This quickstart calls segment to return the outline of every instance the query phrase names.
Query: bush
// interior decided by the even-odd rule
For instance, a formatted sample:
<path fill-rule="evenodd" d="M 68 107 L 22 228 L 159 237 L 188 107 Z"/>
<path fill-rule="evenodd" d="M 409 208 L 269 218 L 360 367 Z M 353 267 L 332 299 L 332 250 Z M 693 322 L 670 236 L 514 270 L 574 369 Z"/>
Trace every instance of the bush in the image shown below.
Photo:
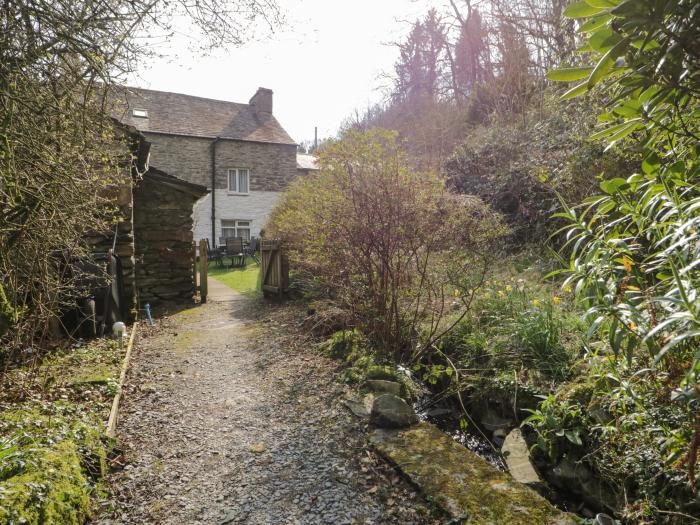
<path fill-rule="evenodd" d="M 697 299 L 700 288 L 700 245 L 697 229 L 700 222 L 700 169 L 698 139 L 700 132 L 700 103 L 697 96 L 700 83 L 700 57 L 693 43 L 700 39 L 697 2 L 685 0 L 658 3 L 651 0 L 630 2 L 576 2 L 565 13 L 572 18 L 588 18 L 581 21 L 587 50 L 586 67 L 563 68 L 548 73 L 553 81 L 581 81 L 562 95 L 564 99 L 575 97 L 601 84 L 606 96 L 605 112 L 598 115 L 601 129 L 590 137 L 630 151 L 642 150 L 643 159 L 636 172 L 605 180 L 600 185 L 601 193 L 558 215 L 569 222 L 563 230 L 568 240 L 568 283 L 574 287 L 591 323 L 591 333 L 598 331 L 619 360 L 616 364 L 630 379 L 640 375 L 649 381 L 655 375 L 666 377 L 653 399 L 658 403 L 678 402 L 689 419 L 684 425 L 673 419 L 657 421 L 650 417 L 644 425 L 666 427 L 661 443 L 668 466 L 685 464 L 691 490 L 697 495 L 695 476 L 700 449 L 700 304 Z M 625 387 L 618 392 L 628 406 L 647 403 Z"/>
<path fill-rule="evenodd" d="M 442 321 L 454 302 L 454 290 L 478 287 L 463 277 L 466 267 L 487 268 L 494 241 L 506 232 L 498 215 L 476 198 L 459 197 L 446 190 L 443 181 L 433 172 L 415 172 L 409 168 L 395 133 L 376 129 L 369 133 L 349 132 L 343 140 L 327 148 L 320 158 L 321 173 L 298 179 L 275 209 L 266 228 L 268 235 L 283 240 L 293 266 L 299 274 L 315 280 L 330 290 L 335 300 L 352 314 L 353 322 L 380 349 L 402 360 L 414 357 L 431 344 L 446 328 Z M 418 334 L 428 323 L 428 336 L 419 348 Z M 471 302 L 471 294 L 464 294 L 458 302 L 463 309 Z"/>
<path fill-rule="evenodd" d="M 465 370 L 480 370 L 479 376 L 488 376 L 495 379 L 500 373 L 520 374 L 523 380 L 545 392 L 570 376 L 572 367 L 583 349 L 582 325 L 576 317 L 567 311 L 571 306 L 565 294 L 552 295 L 547 287 L 538 288 L 520 279 L 512 278 L 502 282 L 489 282 L 477 295 L 470 313 L 440 344 L 441 351 L 458 361 Z"/>
<path fill-rule="evenodd" d="M 636 155 L 630 152 L 623 154 L 616 150 L 606 156 L 603 146 L 588 142 L 586 138 L 593 128 L 596 119 L 590 113 L 590 107 L 596 105 L 596 98 L 590 97 L 583 103 L 562 110 L 551 89 L 546 92 L 542 105 L 533 104 L 519 119 L 509 115 L 495 116 L 492 120 L 471 129 L 463 142 L 444 163 L 443 168 L 450 187 L 459 192 L 476 195 L 508 218 L 517 242 L 543 242 L 557 227 L 557 222 L 552 220 L 551 215 L 560 209 L 557 193 L 570 202 L 580 202 L 591 194 L 601 171 L 611 178 L 627 171 Z"/>

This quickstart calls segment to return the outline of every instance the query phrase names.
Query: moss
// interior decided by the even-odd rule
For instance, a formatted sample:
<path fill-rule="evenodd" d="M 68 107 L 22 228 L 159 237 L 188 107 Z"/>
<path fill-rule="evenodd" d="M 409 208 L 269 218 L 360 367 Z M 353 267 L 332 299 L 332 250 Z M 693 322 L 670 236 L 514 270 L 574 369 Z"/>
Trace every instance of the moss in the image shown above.
<path fill-rule="evenodd" d="M 538 494 L 524 485 L 515 482 L 509 474 L 497 470 L 486 461 L 457 443 L 429 423 L 420 423 L 408 429 L 399 431 L 375 431 L 371 437 L 372 443 L 379 453 L 393 463 L 419 487 L 423 493 L 455 518 L 468 518 L 463 522 L 474 525 L 498 523 L 521 524 L 573 524 L 578 522 L 577 518 L 559 511 Z"/>
<path fill-rule="evenodd" d="M 51 448 L 45 448 L 38 452 L 31 462 L 33 467 L 0 483 L 0 522 L 10 524 L 60 524 L 64 525 L 83 524 L 89 515 L 90 507 L 90 485 L 82 472 L 80 452 L 72 441 L 66 440 Z"/>
<path fill-rule="evenodd" d="M 402 382 L 401 374 L 395 369 L 389 366 L 373 365 L 368 368 L 366 374 L 366 379 L 371 380 L 382 380 Z"/>
<path fill-rule="evenodd" d="M 0 435 L 5 436 L 0 453 L 0 509 L 0 523 L 59 523 L 64 524 L 83 523 L 89 511 L 89 496 L 100 490 L 99 481 L 107 472 L 107 440 L 104 435 L 102 421 L 94 414 L 81 411 L 77 406 L 67 403 L 56 402 L 48 405 L 27 405 L 3 411 L 0 417 Z"/>
<path fill-rule="evenodd" d="M 368 344 L 365 338 L 356 330 L 341 330 L 332 334 L 329 339 L 322 343 L 321 348 L 323 354 L 335 359 L 339 359 L 352 362 L 357 358 L 368 353 Z"/>

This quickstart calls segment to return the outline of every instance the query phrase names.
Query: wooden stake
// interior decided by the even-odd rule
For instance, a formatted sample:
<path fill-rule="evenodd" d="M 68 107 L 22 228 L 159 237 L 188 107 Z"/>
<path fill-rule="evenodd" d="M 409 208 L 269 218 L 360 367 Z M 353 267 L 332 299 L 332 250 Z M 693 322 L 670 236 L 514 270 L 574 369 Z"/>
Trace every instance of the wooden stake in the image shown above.
<path fill-rule="evenodd" d="M 134 323 L 131 328 L 132 332 L 129 340 L 120 375 L 118 390 L 113 401 L 107 425 L 107 435 L 112 438 L 115 437 L 119 406 L 122 393 L 129 364 L 138 324 Z"/>

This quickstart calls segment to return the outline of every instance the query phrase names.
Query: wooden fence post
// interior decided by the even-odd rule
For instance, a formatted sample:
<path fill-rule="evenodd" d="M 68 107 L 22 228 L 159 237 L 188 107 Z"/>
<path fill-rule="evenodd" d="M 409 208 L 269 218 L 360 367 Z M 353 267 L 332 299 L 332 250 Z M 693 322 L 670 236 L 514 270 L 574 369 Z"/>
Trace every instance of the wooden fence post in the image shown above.
<path fill-rule="evenodd" d="M 201 239 L 199 243 L 200 282 L 200 296 L 202 304 L 206 303 L 207 295 L 207 275 L 208 271 L 207 248 L 207 244 L 205 239 Z"/>
<path fill-rule="evenodd" d="M 192 254 L 193 260 L 192 258 L 193 266 L 193 282 L 195 290 L 196 292 L 198 280 L 197 277 L 198 270 L 197 265 L 197 245 L 196 241 L 192 241 Z"/>

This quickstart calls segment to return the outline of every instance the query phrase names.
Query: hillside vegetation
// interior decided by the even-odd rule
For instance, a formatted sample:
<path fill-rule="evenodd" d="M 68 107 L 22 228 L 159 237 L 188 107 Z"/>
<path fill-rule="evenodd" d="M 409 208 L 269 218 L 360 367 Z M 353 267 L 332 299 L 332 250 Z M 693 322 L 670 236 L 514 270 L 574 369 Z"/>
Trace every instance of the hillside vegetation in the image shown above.
<path fill-rule="evenodd" d="M 432 11 L 413 23 L 399 47 L 393 86 L 385 103 L 348 119 L 338 139 L 320 146 L 321 171 L 313 191 L 339 176 L 347 178 L 333 192 L 350 200 L 352 221 L 338 222 L 333 255 L 346 249 L 358 259 L 331 271 L 323 246 L 293 250 L 293 260 L 309 290 L 332 299 L 337 326 L 356 330 L 335 335 L 331 349 L 346 336 L 352 343 L 352 352 L 341 352 L 355 381 L 378 367 L 401 364 L 430 386 L 434 395 L 455 401 L 467 427 L 494 414 L 524 428 L 539 470 L 551 485 L 583 502 L 579 510 L 605 511 L 626 523 L 698 523 L 700 503 L 696 473 L 700 440 L 699 269 L 698 223 L 700 32 L 700 5 L 690 0 L 491 1 L 450 3 L 450 9 Z M 400 158 L 400 169 L 416 193 L 437 173 L 442 184 L 429 191 L 454 198 L 443 224 L 431 222 L 425 236 L 385 235 L 408 195 L 387 190 L 396 171 L 385 163 L 367 162 L 367 150 L 384 159 Z M 308 198 L 311 190 L 304 182 L 289 190 L 270 227 L 294 246 L 295 235 L 284 224 L 331 220 L 327 201 Z M 466 237 L 451 232 L 453 215 L 466 214 L 473 221 Z M 396 131 L 402 152 L 387 146 L 381 127 Z M 356 198 L 366 190 L 382 204 Z M 474 247 L 472 234 L 481 230 L 484 243 Z M 409 254 L 410 264 L 384 246 Z M 395 334 L 388 343 L 378 325 Z"/>

